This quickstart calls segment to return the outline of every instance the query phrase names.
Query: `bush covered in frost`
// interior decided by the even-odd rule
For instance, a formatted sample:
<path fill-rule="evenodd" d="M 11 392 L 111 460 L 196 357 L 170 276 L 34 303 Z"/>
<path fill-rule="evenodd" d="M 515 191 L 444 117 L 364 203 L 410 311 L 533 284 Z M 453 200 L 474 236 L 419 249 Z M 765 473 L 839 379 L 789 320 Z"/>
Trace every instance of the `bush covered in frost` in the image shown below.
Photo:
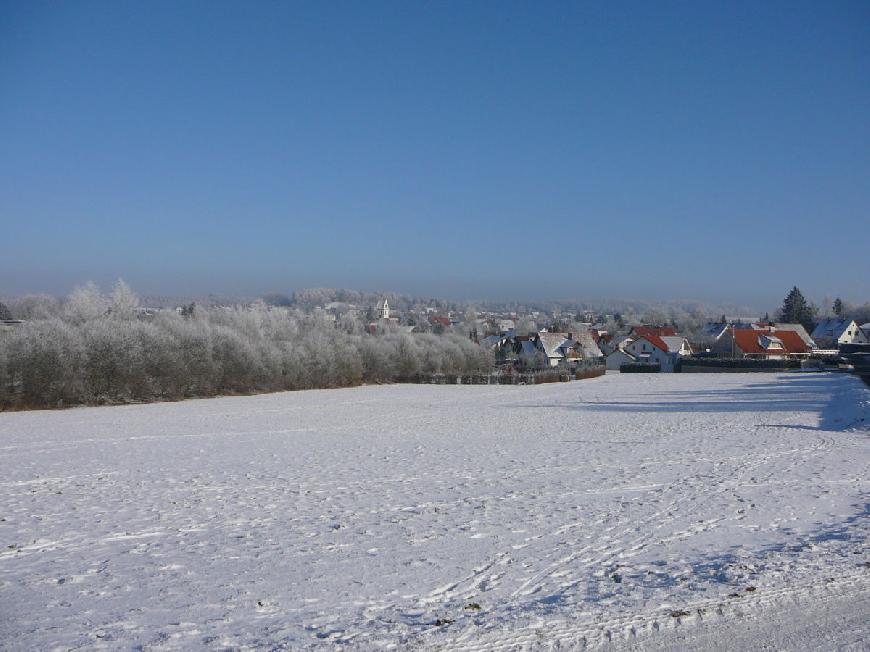
<path fill-rule="evenodd" d="M 183 313 L 163 310 L 146 316 L 138 308 L 138 299 L 122 281 L 108 297 L 92 285 L 77 289 L 64 303 L 30 298 L 22 302 L 27 318 L 23 324 L 0 332 L 0 407 L 5 408 L 168 400 L 224 394 L 338 387 L 405 380 L 424 374 L 471 374 L 489 372 L 493 363 L 491 355 L 468 339 L 455 335 L 412 334 L 396 331 L 375 335 L 365 333 L 364 324 L 347 316 L 333 323 L 319 310 L 309 312 L 261 304 L 247 306 L 206 308 L 196 307 Z"/>

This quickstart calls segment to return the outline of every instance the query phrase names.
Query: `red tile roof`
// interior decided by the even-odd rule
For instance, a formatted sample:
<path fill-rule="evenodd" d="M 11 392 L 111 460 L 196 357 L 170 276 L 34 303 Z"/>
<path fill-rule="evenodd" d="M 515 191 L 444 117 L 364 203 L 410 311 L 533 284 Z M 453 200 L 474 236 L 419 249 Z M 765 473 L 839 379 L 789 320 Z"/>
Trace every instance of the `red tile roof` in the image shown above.
<path fill-rule="evenodd" d="M 451 325 L 449 318 L 440 316 L 430 316 L 429 321 L 433 324 L 439 324 L 445 327 L 450 327 Z"/>
<path fill-rule="evenodd" d="M 673 327 L 639 326 L 634 326 L 632 332 L 639 337 L 659 336 L 673 336 L 677 335 L 676 331 Z M 664 350 L 668 350 L 666 346 Z"/>
<path fill-rule="evenodd" d="M 810 350 L 799 334 L 794 331 L 774 329 L 772 333 L 769 329 L 760 330 L 750 329 L 734 329 L 733 332 L 736 344 L 744 354 L 764 354 L 772 352 L 760 346 L 759 339 L 764 335 L 770 335 L 781 340 L 783 344 L 783 352 L 791 354 L 808 353 Z"/>
<path fill-rule="evenodd" d="M 665 342 L 661 340 L 659 336 L 650 334 L 651 335 L 646 335 L 642 338 L 648 341 L 656 347 L 666 353 L 669 352 L 669 348 Z"/>

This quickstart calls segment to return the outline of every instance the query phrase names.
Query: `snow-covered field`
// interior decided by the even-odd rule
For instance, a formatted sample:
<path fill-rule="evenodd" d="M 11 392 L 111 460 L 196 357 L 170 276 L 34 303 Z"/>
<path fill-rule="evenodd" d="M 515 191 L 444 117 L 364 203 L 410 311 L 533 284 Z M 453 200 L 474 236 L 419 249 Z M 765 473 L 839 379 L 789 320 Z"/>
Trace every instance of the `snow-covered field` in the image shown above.
<path fill-rule="evenodd" d="M 840 374 L 608 375 L 604 378 L 544 386 L 382 386 L 132 406 L 0 414 L 0 649 L 18 650 L 76 649 L 375 648 L 476 650 L 610 645 L 647 649 L 728 648 L 865 649 L 870 639 L 870 393 L 856 378 Z"/>

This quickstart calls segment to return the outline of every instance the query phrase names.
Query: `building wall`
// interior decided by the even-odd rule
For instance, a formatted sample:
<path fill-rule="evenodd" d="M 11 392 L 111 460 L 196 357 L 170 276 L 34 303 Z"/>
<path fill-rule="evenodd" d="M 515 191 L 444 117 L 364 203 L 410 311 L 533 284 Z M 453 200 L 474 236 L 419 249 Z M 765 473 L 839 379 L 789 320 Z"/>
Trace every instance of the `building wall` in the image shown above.
<path fill-rule="evenodd" d="M 630 364 L 635 361 L 623 351 L 619 350 L 612 353 L 606 357 L 606 368 L 610 370 L 619 370 L 623 364 Z"/>

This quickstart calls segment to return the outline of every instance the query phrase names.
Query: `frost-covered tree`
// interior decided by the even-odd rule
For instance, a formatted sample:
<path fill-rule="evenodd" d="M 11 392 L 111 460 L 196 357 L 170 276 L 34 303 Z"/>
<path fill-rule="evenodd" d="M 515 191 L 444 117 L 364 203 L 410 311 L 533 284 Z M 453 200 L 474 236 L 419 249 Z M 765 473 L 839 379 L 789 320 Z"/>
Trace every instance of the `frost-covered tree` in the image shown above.
<path fill-rule="evenodd" d="M 107 299 L 92 284 L 75 290 L 60 311 L 59 304 L 38 300 L 27 304 L 33 318 L 0 337 L 0 405 L 37 406 L 172 399 L 194 396 L 355 385 L 364 382 L 390 382 L 428 373 L 473 374 L 489 372 L 494 363 L 491 354 L 464 337 L 449 333 L 442 336 L 410 334 L 388 329 L 376 335 L 367 334 L 357 314 L 349 311 L 334 323 L 325 312 L 265 305 L 264 301 L 232 308 L 189 306 L 181 313 L 171 310 L 158 311 L 150 320 L 131 319 L 138 301 L 127 285 L 119 284 Z"/>
<path fill-rule="evenodd" d="M 534 320 L 529 317 L 523 317 L 515 321 L 515 333 L 518 335 L 529 335 L 538 332 L 538 325 Z"/>
<path fill-rule="evenodd" d="M 51 317 L 60 316 L 62 309 L 61 302 L 55 297 L 44 295 L 27 295 L 12 302 L 11 309 L 14 318 L 27 320 L 34 319 L 47 319 Z"/>
<path fill-rule="evenodd" d="M 140 305 L 140 301 L 138 297 L 122 279 L 119 279 L 113 289 L 110 299 L 109 311 L 112 317 L 122 319 L 132 319 L 136 317 L 136 312 Z"/>
<path fill-rule="evenodd" d="M 518 357 L 522 368 L 529 371 L 542 369 L 546 367 L 548 361 L 546 355 L 539 350 L 528 352 L 521 352 Z"/>
<path fill-rule="evenodd" d="M 76 287 L 70 296 L 65 307 L 65 311 L 69 319 L 74 322 L 85 322 L 105 316 L 109 308 L 109 302 L 102 294 L 95 284 L 88 283 L 83 286 Z"/>

